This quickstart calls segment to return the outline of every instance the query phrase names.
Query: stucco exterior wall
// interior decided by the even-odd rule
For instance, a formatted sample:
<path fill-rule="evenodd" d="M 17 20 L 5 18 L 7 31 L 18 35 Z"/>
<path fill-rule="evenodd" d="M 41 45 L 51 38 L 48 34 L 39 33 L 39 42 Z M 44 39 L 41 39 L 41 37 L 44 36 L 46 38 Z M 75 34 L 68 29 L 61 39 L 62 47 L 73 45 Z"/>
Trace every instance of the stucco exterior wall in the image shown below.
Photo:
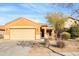
<path fill-rule="evenodd" d="M 10 28 L 16 27 L 16 26 L 20 28 L 21 27 L 22 28 L 23 27 L 27 28 L 25 27 L 30 28 L 35 28 L 36 30 L 36 39 L 40 39 L 40 25 L 31 21 L 24 18 L 19 18 L 19 19 L 11 22 L 5 25 L 5 28 L 4 39 L 10 39 Z M 31 33 L 30 32 L 30 34 L 31 34 Z"/>
<path fill-rule="evenodd" d="M 74 20 L 72 19 L 67 19 L 67 20 L 64 25 L 65 28 L 70 28 L 74 22 Z"/>

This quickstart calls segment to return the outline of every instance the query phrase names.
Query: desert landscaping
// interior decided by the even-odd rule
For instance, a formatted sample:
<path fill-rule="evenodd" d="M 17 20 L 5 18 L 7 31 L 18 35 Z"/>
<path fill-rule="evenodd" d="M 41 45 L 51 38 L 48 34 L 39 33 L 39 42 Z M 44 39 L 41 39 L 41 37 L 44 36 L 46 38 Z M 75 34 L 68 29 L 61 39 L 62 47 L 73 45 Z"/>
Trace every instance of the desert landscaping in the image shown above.
<path fill-rule="evenodd" d="M 56 44 L 55 40 L 51 41 L 54 43 L 52 44 L 51 45 L 49 48 L 44 47 L 41 43 L 40 46 L 33 46 L 31 43 L 33 42 L 29 43 L 27 42 L 26 44 L 26 40 L 24 44 L 25 45 L 18 45 L 19 41 L 7 40 L 0 40 L 0 55 L 3 56 L 78 56 L 79 54 L 79 43 L 78 45 L 79 42 L 77 41 L 71 40 L 65 41 L 66 46 L 63 48 L 59 48 L 54 46 L 55 42 Z M 74 45 L 73 43 L 74 41 Z"/>

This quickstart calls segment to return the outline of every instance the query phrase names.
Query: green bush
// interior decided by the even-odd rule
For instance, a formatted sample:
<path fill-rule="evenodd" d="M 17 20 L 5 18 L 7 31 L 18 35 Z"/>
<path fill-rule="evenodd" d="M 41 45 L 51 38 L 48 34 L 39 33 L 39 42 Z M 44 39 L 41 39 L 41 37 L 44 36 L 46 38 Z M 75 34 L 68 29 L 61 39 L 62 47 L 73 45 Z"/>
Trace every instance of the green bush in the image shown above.
<path fill-rule="evenodd" d="M 79 26 L 74 26 L 76 27 L 71 27 L 68 32 L 71 33 L 71 38 L 74 38 L 79 37 Z"/>
<path fill-rule="evenodd" d="M 62 39 L 66 39 L 64 40 L 70 39 L 71 35 L 70 33 L 66 32 L 62 32 L 61 35 Z"/>

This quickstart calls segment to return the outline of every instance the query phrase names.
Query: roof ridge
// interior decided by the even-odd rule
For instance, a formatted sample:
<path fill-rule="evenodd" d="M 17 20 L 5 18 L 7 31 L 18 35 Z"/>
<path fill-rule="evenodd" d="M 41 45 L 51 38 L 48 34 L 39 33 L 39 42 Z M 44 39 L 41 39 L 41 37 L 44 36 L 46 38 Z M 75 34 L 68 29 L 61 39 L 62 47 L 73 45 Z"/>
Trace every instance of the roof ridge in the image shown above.
<path fill-rule="evenodd" d="M 33 21 L 28 18 L 20 17 L 18 18 L 16 18 L 16 19 L 5 24 L 6 25 L 13 22 L 17 20 L 21 20 L 21 19 L 30 21 L 35 23 L 41 25 L 41 24 Z"/>

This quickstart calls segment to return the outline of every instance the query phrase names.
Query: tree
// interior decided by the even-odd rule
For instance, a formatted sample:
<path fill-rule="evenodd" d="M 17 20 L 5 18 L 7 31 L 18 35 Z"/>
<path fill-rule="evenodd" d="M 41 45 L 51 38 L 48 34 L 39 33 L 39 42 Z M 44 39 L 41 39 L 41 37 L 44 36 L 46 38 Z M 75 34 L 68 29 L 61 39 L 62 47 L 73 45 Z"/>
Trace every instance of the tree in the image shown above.
<path fill-rule="evenodd" d="M 66 18 L 64 14 L 62 13 L 49 13 L 46 18 L 48 19 L 48 23 L 53 26 L 55 27 L 55 31 L 57 35 L 57 37 L 60 37 L 60 34 L 64 28 L 64 23 L 66 20 L 65 21 Z"/>
<path fill-rule="evenodd" d="M 72 16 L 76 18 L 77 20 L 79 17 L 79 8 L 78 4 L 72 3 L 53 3 L 49 5 L 54 6 L 62 7 L 67 9 L 71 9 L 71 13 L 70 16 Z M 75 7 L 76 6 L 78 7 Z"/>
<path fill-rule="evenodd" d="M 66 17 L 63 13 L 49 13 L 46 18 L 48 19 L 48 23 L 53 26 L 55 27 L 55 31 L 56 35 L 55 39 L 57 40 L 57 46 L 61 48 L 64 47 L 64 43 L 61 39 L 60 33 L 64 30 L 64 23 L 66 20 L 65 21 Z"/>

